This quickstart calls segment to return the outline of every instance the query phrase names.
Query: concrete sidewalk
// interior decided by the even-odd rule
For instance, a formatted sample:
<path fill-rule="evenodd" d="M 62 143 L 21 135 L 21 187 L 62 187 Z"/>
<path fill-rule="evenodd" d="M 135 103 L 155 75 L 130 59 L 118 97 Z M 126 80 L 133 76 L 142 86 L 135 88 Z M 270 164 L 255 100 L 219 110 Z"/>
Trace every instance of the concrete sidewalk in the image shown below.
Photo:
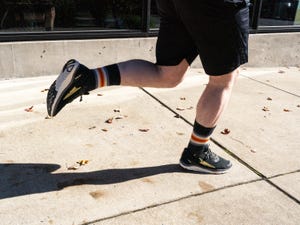
<path fill-rule="evenodd" d="M 230 104 L 215 132 L 211 146 L 219 154 L 232 161 L 234 167 L 225 175 L 213 175 L 190 173 L 181 169 L 178 164 L 178 160 L 190 137 L 195 114 L 195 105 L 207 82 L 207 77 L 201 69 L 193 69 L 189 71 L 184 82 L 174 89 L 143 89 L 127 87 L 113 87 L 100 89 L 83 98 L 82 102 L 77 101 L 67 106 L 55 119 L 45 119 L 46 113 L 45 100 L 48 87 L 57 76 L 8 80 L 0 81 L 0 224 L 71 224 L 156 224 L 160 225 L 205 224 L 299 224 L 300 218 L 300 84 L 300 69 L 295 68 L 244 68 L 235 88 Z M 230 133 L 226 135 L 220 133 L 225 129 L 229 129 Z M 112 123 L 106 123 L 107 119 L 112 119 Z"/>

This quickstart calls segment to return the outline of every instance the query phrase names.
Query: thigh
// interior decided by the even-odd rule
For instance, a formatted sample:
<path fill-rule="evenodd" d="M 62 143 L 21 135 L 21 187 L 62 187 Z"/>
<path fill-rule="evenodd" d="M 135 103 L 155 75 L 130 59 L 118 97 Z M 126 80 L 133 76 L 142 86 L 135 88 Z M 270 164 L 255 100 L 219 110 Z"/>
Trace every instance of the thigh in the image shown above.
<path fill-rule="evenodd" d="M 172 0 L 157 0 L 157 4 L 160 17 L 160 28 L 156 48 L 156 56 L 158 65 L 171 66 L 178 65 L 185 58 L 190 65 L 198 54 L 197 48 L 192 38 L 182 22 L 179 16 Z"/>

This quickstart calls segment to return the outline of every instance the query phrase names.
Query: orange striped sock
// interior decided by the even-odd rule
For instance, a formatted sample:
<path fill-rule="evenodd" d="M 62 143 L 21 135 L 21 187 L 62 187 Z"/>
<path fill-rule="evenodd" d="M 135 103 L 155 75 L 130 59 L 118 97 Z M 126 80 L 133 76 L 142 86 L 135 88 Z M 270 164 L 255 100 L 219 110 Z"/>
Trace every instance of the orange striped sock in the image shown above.
<path fill-rule="evenodd" d="M 210 128 L 208 128 L 201 125 L 195 121 L 192 135 L 189 143 L 188 148 L 195 148 L 208 144 L 209 140 L 210 142 L 210 137 L 212 134 L 215 128 L 216 127 Z"/>
<path fill-rule="evenodd" d="M 117 64 L 113 64 L 104 67 L 98 68 L 93 70 L 95 75 L 96 81 L 96 87 L 99 88 L 107 86 L 116 85 L 120 85 L 120 74 L 119 69 Z"/>
<path fill-rule="evenodd" d="M 108 78 L 107 72 L 105 71 L 105 67 L 101 68 L 98 68 L 94 70 L 95 75 L 96 79 L 96 86 L 99 88 L 106 86 L 108 86 L 109 79 Z"/>

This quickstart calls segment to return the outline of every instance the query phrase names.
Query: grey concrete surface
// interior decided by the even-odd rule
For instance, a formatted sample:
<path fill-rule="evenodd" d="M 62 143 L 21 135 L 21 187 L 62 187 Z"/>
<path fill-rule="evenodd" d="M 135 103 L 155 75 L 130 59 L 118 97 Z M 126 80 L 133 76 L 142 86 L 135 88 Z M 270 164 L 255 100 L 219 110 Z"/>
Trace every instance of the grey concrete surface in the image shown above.
<path fill-rule="evenodd" d="M 135 58 L 143 59 L 155 62 L 155 54 L 156 38 L 125 38 L 123 39 L 76 40 L 19 42 L 8 42 L 0 43 L 0 79 L 19 77 L 41 76 L 58 73 L 65 61 L 71 58 L 75 58 L 90 67 L 94 67 Z M 254 67 L 289 66 L 300 66 L 300 32 L 293 33 L 252 34 L 251 33 L 249 41 L 249 61 L 248 66 Z M 198 58 L 193 64 L 193 67 L 197 68 L 201 67 L 201 63 Z"/>
<path fill-rule="evenodd" d="M 280 90 L 280 82 L 276 83 L 277 76 L 285 76 L 284 89 L 294 91 L 288 87 L 288 79 L 296 79 L 297 68 L 291 68 L 284 73 L 260 74 L 262 69 L 245 69 L 239 80 L 228 110 L 222 119 L 214 138 L 223 146 L 237 155 L 240 161 L 225 152 L 222 148 L 212 143 L 214 151 L 232 161 L 234 167 L 225 175 L 213 175 L 190 173 L 185 171 L 178 166 L 178 159 L 190 136 L 193 127 L 184 120 L 174 117 L 177 113 L 193 122 L 196 101 L 207 82 L 207 78 L 201 69 L 191 69 L 183 83 L 174 89 L 146 89 L 158 99 L 138 88 L 122 87 L 111 87 L 98 90 L 83 98 L 82 103 L 76 100 L 53 119 L 45 119 L 46 115 L 45 100 L 48 88 L 56 76 L 4 80 L 0 81 L 0 219 L 3 224 L 163 224 L 258 224 L 297 224 L 300 218 L 299 207 L 299 155 L 297 149 L 299 145 L 299 110 L 298 105 L 299 97 Z M 268 86 L 258 81 L 265 81 L 265 76 L 278 87 Z M 225 127 L 230 129 L 231 133 L 225 136 L 218 133 Z M 270 112 L 261 111 L 261 106 L 269 103 Z M 268 178 L 264 179 L 249 167 L 253 167 Z M 81 160 L 88 160 L 88 164 L 80 166 L 76 163 Z M 274 147 L 273 142 L 280 138 L 279 148 Z M 282 106 L 293 110 L 290 112 L 281 112 Z M 113 117 L 113 121 L 110 125 L 104 121 Z M 269 95 L 274 99 L 270 102 L 264 99 Z M 246 77 L 252 74 L 255 81 Z M 256 143 L 249 142 L 256 137 Z M 277 71 L 279 68 L 264 70 Z M 285 133 L 277 131 L 280 127 Z M 149 129 L 142 133 L 140 129 Z M 260 131 L 262 135 L 256 135 Z M 175 113 L 168 108 L 174 109 Z"/>
<path fill-rule="evenodd" d="M 300 199 L 300 172 L 295 172 L 297 173 L 288 174 L 284 176 L 279 176 L 272 179 L 270 180 L 273 182 L 277 185 L 284 188 L 287 192 L 288 193 L 298 199 Z"/>
<path fill-rule="evenodd" d="M 288 199 L 272 187 L 263 182 L 256 182 L 247 185 L 243 185 L 209 193 L 207 194 L 181 200 L 173 203 L 152 208 L 107 220 L 92 224 L 110 225 L 143 224 L 155 225 L 157 224 L 170 225 L 178 225 L 187 224 L 191 225 L 206 224 L 243 224 L 247 225 L 260 224 L 298 224 L 299 220 L 300 206 Z"/>

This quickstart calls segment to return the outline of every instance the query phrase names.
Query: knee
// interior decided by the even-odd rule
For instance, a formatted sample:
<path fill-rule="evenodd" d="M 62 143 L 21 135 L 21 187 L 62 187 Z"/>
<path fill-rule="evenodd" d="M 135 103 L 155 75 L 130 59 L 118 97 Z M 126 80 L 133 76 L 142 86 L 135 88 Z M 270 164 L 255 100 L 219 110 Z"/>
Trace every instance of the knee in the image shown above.
<path fill-rule="evenodd" d="M 231 90 L 236 82 L 236 80 L 239 74 L 239 69 L 237 69 L 233 71 L 227 74 L 226 74 L 219 76 L 210 76 L 208 86 L 221 89 L 227 89 Z"/>
<path fill-rule="evenodd" d="M 179 66 L 166 67 L 162 66 L 159 68 L 160 74 L 160 79 L 162 83 L 162 86 L 166 88 L 171 88 L 175 87 L 182 82 L 183 78 L 188 67 L 189 66 L 183 65 L 177 65 Z"/>
<path fill-rule="evenodd" d="M 185 73 L 181 73 L 169 71 L 165 71 L 160 74 L 163 87 L 167 88 L 171 88 L 175 87 L 179 84 L 180 84 L 183 78 L 184 74 Z"/>

